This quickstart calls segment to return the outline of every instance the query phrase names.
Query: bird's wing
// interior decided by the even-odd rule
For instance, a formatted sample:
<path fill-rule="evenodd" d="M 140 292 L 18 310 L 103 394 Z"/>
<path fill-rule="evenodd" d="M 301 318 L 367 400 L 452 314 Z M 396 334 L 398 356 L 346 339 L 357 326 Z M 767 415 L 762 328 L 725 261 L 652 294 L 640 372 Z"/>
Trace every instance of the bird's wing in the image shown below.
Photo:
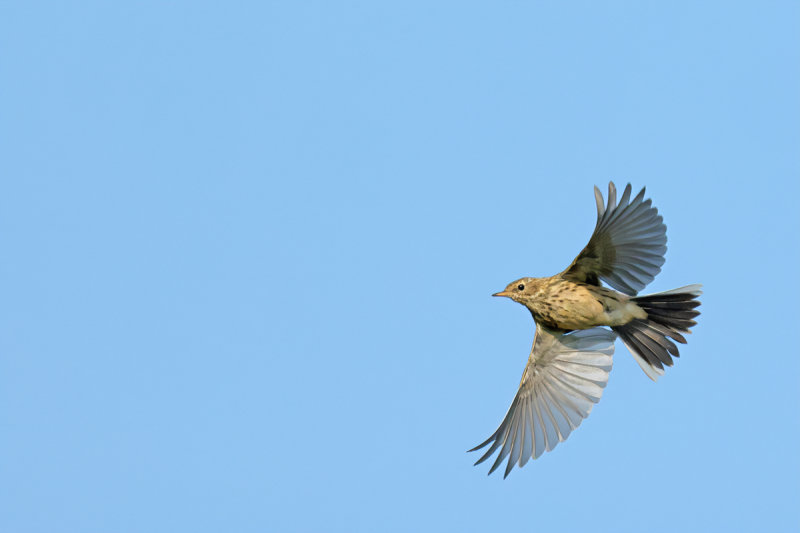
<path fill-rule="evenodd" d="M 491 443 L 490 447 L 475 464 L 479 464 L 500 450 L 490 470 L 489 475 L 508 457 L 504 478 L 515 465 L 524 466 L 529 459 L 539 457 L 545 450 L 549 451 L 566 438 L 589 414 L 593 406 L 600 398 L 611 368 L 616 334 L 600 327 L 565 334 L 557 333 L 538 324 L 532 350 L 517 393 L 503 421 L 491 437 L 470 451 L 478 450 Z"/>
<path fill-rule="evenodd" d="M 616 189 L 612 181 L 609 185 L 608 203 L 604 206 L 602 193 L 595 187 L 598 216 L 595 230 L 588 244 L 561 275 L 566 279 L 598 285 L 600 278 L 613 288 L 633 296 L 652 281 L 665 261 L 666 243 L 666 227 L 656 208 L 652 206 L 650 199 L 644 200 L 645 188 L 631 201 L 631 184 L 627 185 L 617 204 Z"/>

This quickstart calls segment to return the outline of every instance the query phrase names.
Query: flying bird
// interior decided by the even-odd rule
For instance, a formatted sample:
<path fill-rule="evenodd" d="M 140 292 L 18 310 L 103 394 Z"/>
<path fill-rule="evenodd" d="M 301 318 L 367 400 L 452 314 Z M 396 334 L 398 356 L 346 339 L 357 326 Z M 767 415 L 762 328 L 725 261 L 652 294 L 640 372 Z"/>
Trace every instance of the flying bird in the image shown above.
<path fill-rule="evenodd" d="M 589 413 L 600 398 L 611 370 L 615 339 L 618 335 L 647 376 L 655 381 L 680 353 L 675 342 L 686 344 L 685 336 L 696 323 L 702 285 L 696 284 L 650 295 L 636 296 L 660 272 L 666 250 L 666 226 L 650 199 L 644 200 L 645 188 L 631 200 L 631 184 L 627 185 L 618 203 L 616 189 L 612 181 L 609 185 L 607 205 L 596 186 L 597 223 L 589 242 L 566 270 L 552 277 L 518 279 L 493 296 L 507 297 L 525 306 L 532 314 L 536 327 L 532 348 L 516 395 L 502 423 L 490 437 L 469 452 L 491 446 L 475 464 L 479 464 L 498 452 L 489 474 L 495 471 L 507 457 L 505 478 L 516 464 L 522 466 L 564 441 Z M 602 281 L 612 288 L 602 287 Z"/>

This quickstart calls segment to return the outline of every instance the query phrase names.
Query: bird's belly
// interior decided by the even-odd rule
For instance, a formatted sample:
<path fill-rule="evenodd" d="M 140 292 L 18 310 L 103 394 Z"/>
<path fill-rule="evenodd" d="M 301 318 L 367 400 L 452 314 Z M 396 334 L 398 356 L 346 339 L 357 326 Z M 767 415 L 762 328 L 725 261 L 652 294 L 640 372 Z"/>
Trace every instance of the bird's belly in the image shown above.
<path fill-rule="evenodd" d="M 607 316 L 601 303 L 587 291 L 563 291 L 547 298 L 537 299 L 531 309 L 534 317 L 544 324 L 564 330 L 586 329 L 607 324 Z"/>

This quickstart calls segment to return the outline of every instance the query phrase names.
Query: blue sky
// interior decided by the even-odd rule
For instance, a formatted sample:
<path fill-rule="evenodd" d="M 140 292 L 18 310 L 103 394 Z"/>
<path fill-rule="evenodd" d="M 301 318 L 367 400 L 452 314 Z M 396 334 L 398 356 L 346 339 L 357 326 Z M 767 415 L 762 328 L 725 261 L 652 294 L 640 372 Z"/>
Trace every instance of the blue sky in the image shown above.
<path fill-rule="evenodd" d="M 0 7 L 0 243 L 3 249 L 0 321 L 0 530 L 12 532 L 337 531 L 796 531 L 800 526 L 800 431 L 797 347 L 800 245 L 800 8 L 793 2 L 442 2 L 4 2 Z M 596 215 L 591 187 L 611 180 L 646 187 L 668 226 L 667 262 L 648 292 L 703 282 L 703 314 L 678 363 L 654 385 L 619 342 L 605 397 L 567 442 L 503 480 L 465 452 L 495 430 L 516 391 L 533 336 L 533 322 L 521 306 L 489 297 L 519 276 L 548 276 L 563 269 L 589 239 Z"/>

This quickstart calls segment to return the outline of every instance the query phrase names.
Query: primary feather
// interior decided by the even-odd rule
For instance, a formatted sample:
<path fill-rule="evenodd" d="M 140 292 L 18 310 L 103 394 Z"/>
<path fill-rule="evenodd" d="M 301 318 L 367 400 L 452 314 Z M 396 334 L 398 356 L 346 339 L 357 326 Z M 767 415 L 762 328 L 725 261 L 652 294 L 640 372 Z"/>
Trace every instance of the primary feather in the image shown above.
<path fill-rule="evenodd" d="M 599 401 L 611 370 L 615 336 L 613 332 L 600 328 L 582 330 L 567 334 L 556 332 L 538 325 L 529 359 L 517 393 L 503 421 L 491 437 L 470 451 L 481 449 L 491 443 L 490 447 L 475 464 L 479 464 L 501 449 L 489 473 L 497 469 L 504 459 L 508 457 L 504 478 L 515 465 L 524 466 L 529 459 L 538 457 L 545 451 L 549 451 L 566 438 L 589 414 L 594 404 Z"/>
<path fill-rule="evenodd" d="M 599 285 L 599 280 L 628 295 L 635 295 L 655 278 L 665 261 L 664 256 L 666 249 L 666 227 L 656 208 L 652 206 L 650 199 L 644 200 L 645 188 L 631 201 L 631 184 L 627 185 L 617 204 L 615 184 L 609 183 L 608 204 L 603 206 L 603 196 L 595 186 L 595 193 L 598 213 L 596 226 L 590 241 L 573 262 L 561 275 L 565 279 Z"/>

